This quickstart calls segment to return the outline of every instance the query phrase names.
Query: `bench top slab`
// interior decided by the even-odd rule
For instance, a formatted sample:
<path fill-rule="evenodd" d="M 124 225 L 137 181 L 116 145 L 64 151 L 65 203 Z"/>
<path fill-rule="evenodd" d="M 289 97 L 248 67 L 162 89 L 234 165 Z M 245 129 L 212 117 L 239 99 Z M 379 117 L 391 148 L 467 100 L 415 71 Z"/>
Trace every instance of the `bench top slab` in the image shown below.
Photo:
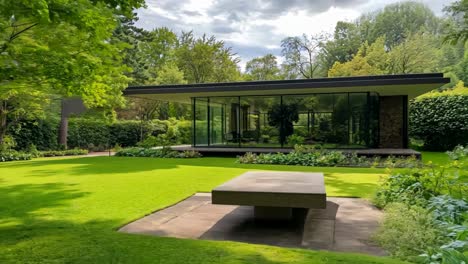
<path fill-rule="evenodd" d="M 249 171 L 213 189 L 213 192 L 246 192 L 263 193 L 314 194 L 326 194 L 323 173 L 288 172 L 280 171 Z"/>

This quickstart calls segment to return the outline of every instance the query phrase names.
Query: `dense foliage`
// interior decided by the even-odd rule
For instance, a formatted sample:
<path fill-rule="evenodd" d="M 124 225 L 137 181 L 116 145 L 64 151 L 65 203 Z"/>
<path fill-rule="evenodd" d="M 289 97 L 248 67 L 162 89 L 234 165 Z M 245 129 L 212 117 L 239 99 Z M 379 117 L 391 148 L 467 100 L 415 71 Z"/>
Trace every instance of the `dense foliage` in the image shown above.
<path fill-rule="evenodd" d="M 409 132 L 411 136 L 424 141 L 424 148 L 430 150 L 446 150 L 454 148 L 457 144 L 468 144 L 468 88 L 464 88 L 462 83 L 460 87 L 453 90 L 439 93 L 432 93 L 416 99 L 410 106 L 409 122 L 410 120 Z"/>
<path fill-rule="evenodd" d="M 11 125 L 22 119 L 34 119 L 44 115 L 44 110 L 52 99 L 75 96 L 81 97 L 88 106 L 106 108 L 122 104 L 121 91 L 126 88 L 129 80 L 124 74 L 126 67 L 121 62 L 121 43 L 111 38 L 116 25 L 116 16 L 133 18 L 134 14 L 132 10 L 143 6 L 144 0 L 123 1 L 119 0 L 83 0 L 79 1 L 69 0 L 39 0 L 35 1 L 18 0 L 16 1 L 0 1 L 0 81 L 0 144 Z"/>
<path fill-rule="evenodd" d="M 264 153 L 260 154 L 248 153 L 238 157 L 238 162 L 246 164 L 274 164 L 289 165 L 312 166 L 339 166 L 362 167 L 414 167 L 420 166 L 420 161 L 413 157 L 407 158 L 389 157 L 385 159 L 378 157 L 369 157 L 359 156 L 354 153 L 345 153 L 338 151 L 321 150 L 308 147 L 309 146 L 296 145 L 295 150 L 287 154 L 281 153 Z"/>
<path fill-rule="evenodd" d="M 409 259 L 426 263 L 461 263 L 468 258 L 462 254 L 468 250 L 468 185 L 466 181 L 468 164 L 468 152 L 465 147 L 458 146 L 453 152 L 447 153 L 453 161 L 445 165 L 416 168 L 407 171 L 393 173 L 384 179 L 376 195 L 375 203 L 386 210 L 382 226 L 376 235 L 377 240 L 390 254 L 403 259 Z"/>
<path fill-rule="evenodd" d="M 136 146 L 137 143 L 145 139 L 149 136 L 157 136 L 163 134 L 168 134 L 173 143 L 185 144 L 190 143 L 191 127 L 190 121 L 180 121 L 172 119 L 164 121 L 156 120 L 146 122 L 136 121 L 129 121 L 125 120 L 113 122 L 109 122 L 97 120 L 81 119 L 71 119 L 69 125 L 69 134 L 68 139 L 70 147 L 75 147 L 84 148 L 92 150 L 106 150 L 113 146 L 118 145 L 122 147 L 127 147 Z"/>
<path fill-rule="evenodd" d="M 130 147 L 135 146 L 141 141 L 151 136 L 166 135 L 172 144 L 188 144 L 191 140 L 191 121 L 169 119 L 171 120 L 153 120 L 144 122 L 132 120 L 120 120 L 112 122 L 98 119 L 82 118 L 71 118 L 69 121 L 68 144 L 70 148 L 74 148 L 87 149 L 93 151 L 100 151 L 107 150 L 116 146 L 125 147 Z M 12 148 L 17 150 L 28 151 L 31 146 L 41 151 L 56 150 L 60 150 L 57 140 L 57 133 L 58 123 L 53 121 L 42 120 L 35 122 L 23 121 L 10 128 L 10 133 L 14 142 Z"/>

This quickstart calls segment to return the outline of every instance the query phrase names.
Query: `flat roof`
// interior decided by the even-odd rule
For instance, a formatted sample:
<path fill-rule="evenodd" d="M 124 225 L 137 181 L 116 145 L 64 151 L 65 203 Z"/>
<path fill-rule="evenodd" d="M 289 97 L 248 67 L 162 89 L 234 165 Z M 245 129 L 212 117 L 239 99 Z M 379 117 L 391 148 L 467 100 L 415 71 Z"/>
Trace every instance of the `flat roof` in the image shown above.
<path fill-rule="evenodd" d="M 190 102 L 190 97 L 217 96 L 268 95 L 293 94 L 322 93 L 357 92 L 375 92 L 381 95 L 407 95 L 412 98 L 440 87 L 450 82 L 450 78 L 444 78 L 442 73 L 427 73 L 423 74 L 382 75 L 368 76 L 344 77 L 303 79 L 266 81 L 254 81 L 194 84 L 162 85 L 129 86 L 123 93 L 127 96 L 133 96 L 137 95 L 154 99 L 171 101 Z"/>

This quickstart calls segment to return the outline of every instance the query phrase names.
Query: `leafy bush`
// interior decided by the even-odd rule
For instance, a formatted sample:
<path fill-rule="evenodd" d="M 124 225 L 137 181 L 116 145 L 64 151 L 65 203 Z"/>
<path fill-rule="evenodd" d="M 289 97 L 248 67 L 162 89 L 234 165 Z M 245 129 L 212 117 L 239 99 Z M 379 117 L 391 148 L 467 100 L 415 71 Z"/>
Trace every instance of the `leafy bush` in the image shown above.
<path fill-rule="evenodd" d="M 468 192 L 468 185 L 460 177 L 466 168 L 467 156 L 464 148 L 458 147 L 453 151 L 448 153 L 453 162 L 439 166 L 432 166 L 410 170 L 393 174 L 384 179 L 376 195 L 375 203 L 390 210 L 386 210 L 384 224 L 381 228 L 377 237 L 382 246 L 393 254 L 401 258 L 406 258 L 424 252 L 417 260 L 426 263 L 462 263 L 460 262 L 446 262 L 464 259 L 460 253 L 468 250 L 468 204 L 466 200 Z M 431 216 L 432 224 L 429 224 L 429 219 L 422 219 L 412 216 L 413 220 L 407 217 L 413 214 L 401 206 L 426 213 Z M 415 244 L 420 239 L 419 235 L 426 232 L 430 236 L 426 244 L 420 243 L 418 248 Z M 435 228 L 439 230 L 439 240 L 436 244 L 432 240 Z M 414 236 L 415 241 L 407 240 L 404 231 Z M 392 212 L 391 208 L 395 204 L 399 204 L 399 208 Z M 404 230 L 405 225 L 412 229 Z M 401 218 L 401 223 L 398 223 L 398 218 Z M 401 235 L 402 239 L 396 238 Z"/>
<path fill-rule="evenodd" d="M 166 134 L 161 134 L 156 137 L 152 136 L 148 136 L 145 140 L 142 141 L 137 143 L 137 146 L 145 148 L 160 147 L 166 148 L 170 146 L 175 141 L 170 140 L 168 135 Z"/>
<path fill-rule="evenodd" d="M 287 139 L 287 143 L 290 145 L 299 145 L 304 144 L 305 140 L 305 138 L 301 136 L 294 134 L 292 135 L 290 135 Z"/>
<path fill-rule="evenodd" d="M 72 148 L 79 148 L 88 149 L 92 151 L 101 151 L 105 150 L 110 143 L 110 138 L 109 123 L 101 120 L 96 120 L 80 118 L 73 118 L 69 120 L 68 131 L 68 146 Z"/>
<path fill-rule="evenodd" d="M 25 160 L 30 160 L 32 157 L 32 155 L 26 153 L 14 151 L 15 150 L 8 150 L 6 151 L 0 151 L 0 162 L 14 161 Z"/>
<path fill-rule="evenodd" d="M 84 149 L 70 149 L 66 150 L 59 150 L 43 151 L 39 152 L 39 156 L 46 157 L 65 156 L 69 156 L 84 155 L 88 154 L 88 150 Z"/>
<path fill-rule="evenodd" d="M 132 157 L 142 157 L 165 158 L 196 158 L 201 157 L 201 154 L 195 151 L 188 151 L 180 152 L 172 150 L 169 148 L 161 148 L 157 149 L 145 148 L 126 148 L 116 153 L 115 156 Z"/>
<path fill-rule="evenodd" d="M 415 157 L 405 158 L 401 158 L 389 157 L 383 160 L 378 157 L 371 158 L 367 157 L 360 157 L 353 153 L 345 153 L 338 151 L 322 150 L 307 146 L 296 145 L 295 150 L 287 154 L 281 153 L 265 153 L 259 154 L 247 153 L 244 155 L 238 157 L 238 162 L 248 164 L 275 164 L 290 165 L 313 166 L 345 166 L 368 167 L 374 166 L 381 167 L 416 167 L 420 166 L 420 162 Z"/>
<path fill-rule="evenodd" d="M 437 225 L 430 211 L 415 205 L 411 206 L 401 203 L 392 203 L 387 206 L 385 210 L 385 215 L 381 226 L 378 230 L 374 237 L 380 245 L 384 248 L 393 256 L 403 259 L 407 259 L 412 256 L 417 256 L 423 253 L 429 248 L 433 248 L 441 246 L 446 240 L 443 236 L 443 229 Z"/>
<path fill-rule="evenodd" d="M 416 99 L 410 105 L 409 119 L 410 121 L 409 132 L 411 136 L 424 141 L 424 148 L 428 150 L 446 150 L 451 149 L 458 145 L 464 145 L 468 144 L 468 94 L 454 94 L 440 93 L 432 96 L 428 96 Z"/>
<path fill-rule="evenodd" d="M 432 197 L 448 193 L 454 196 L 460 197 L 464 197 L 468 191 L 467 185 L 459 179 L 459 174 L 455 173 L 451 170 L 432 168 L 422 168 L 420 169 L 414 169 L 403 172 L 395 173 L 383 179 L 380 187 L 376 193 L 376 196 L 374 201 L 378 206 L 383 207 L 387 204 L 394 202 L 404 202 L 410 204 L 421 204 L 426 205 Z"/>
<path fill-rule="evenodd" d="M 31 145 L 35 145 L 38 150 L 43 150 L 56 149 L 58 146 L 57 138 L 58 139 L 58 120 L 23 120 L 12 126 L 11 126 L 7 132 L 10 135 L 14 138 L 17 144 L 15 148 L 18 150 L 27 150 Z"/>
<path fill-rule="evenodd" d="M 462 160 L 467 157 L 468 157 L 468 146 L 464 147 L 465 146 L 458 145 L 451 151 L 447 151 L 447 155 L 448 155 L 450 159 L 455 160 Z"/>
<path fill-rule="evenodd" d="M 13 150 L 13 149 L 17 144 L 15 140 L 12 136 L 8 135 L 5 135 L 3 139 L 2 145 L 1 143 L 0 146 L 0 152 L 5 151 L 9 151 Z"/>
<path fill-rule="evenodd" d="M 199 152 L 191 150 L 187 150 L 189 151 L 184 151 L 179 153 L 179 157 L 182 158 L 198 158 L 202 156 Z"/>
<path fill-rule="evenodd" d="M 144 122 L 132 120 L 122 120 L 111 123 L 100 120 L 94 120 L 79 118 L 70 119 L 69 124 L 68 145 L 73 148 L 85 148 L 94 151 L 100 151 L 105 150 L 112 146 L 118 145 L 122 147 L 129 147 L 136 146 L 137 143 L 149 137 L 156 137 L 159 135 L 167 134 L 175 143 L 190 143 L 191 125 L 189 121 L 167 120 L 163 121 L 159 120 Z"/>
<path fill-rule="evenodd" d="M 468 210 L 468 203 L 461 199 L 457 199 L 452 197 L 448 195 L 441 195 L 439 196 L 431 197 L 428 202 L 427 207 L 429 210 L 433 212 L 434 218 L 438 221 L 442 223 L 463 224 L 466 219 Z"/>

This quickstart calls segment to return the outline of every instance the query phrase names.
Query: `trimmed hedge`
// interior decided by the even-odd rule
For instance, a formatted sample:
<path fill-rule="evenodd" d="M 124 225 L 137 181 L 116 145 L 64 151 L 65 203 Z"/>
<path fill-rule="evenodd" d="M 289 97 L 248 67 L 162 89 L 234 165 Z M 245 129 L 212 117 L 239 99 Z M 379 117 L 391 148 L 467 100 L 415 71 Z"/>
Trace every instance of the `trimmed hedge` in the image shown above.
<path fill-rule="evenodd" d="M 85 148 L 91 150 L 103 150 L 116 145 L 123 147 L 129 147 L 136 146 L 138 142 L 150 135 L 155 136 L 162 134 L 167 134 L 171 136 L 173 143 L 182 144 L 190 143 L 191 136 L 191 122 L 189 121 L 172 119 L 163 121 L 159 120 L 155 120 L 148 122 L 143 122 L 132 120 L 126 120 L 110 123 L 98 120 L 82 119 L 77 118 L 75 119 L 70 119 L 69 123 L 68 146 L 75 148 Z"/>
<path fill-rule="evenodd" d="M 412 137 L 423 140 L 424 144 L 423 148 L 427 150 L 437 150 L 437 151 L 453 149 L 456 145 L 464 145 L 468 144 L 468 95 L 458 94 L 441 94 L 440 95 L 428 96 L 419 98 L 411 103 L 409 119 L 410 121 L 409 132 Z"/>
<path fill-rule="evenodd" d="M 31 145 L 35 145 L 38 150 L 42 150 L 57 149 L 58 145 L 57 138 L 58 140 L 58 121 L 54 120 L 38 120 L 36 121 L 22 121 L 13 126 L 10 127 L 7 133 L 12 136 L 15 140 L 16 144 L 16 149 L 21 150 L 27 150 Z"/>
<path fill-rule="evenodd" d="M 162 134 L 167 134 L 170 138 L 171 142 L 177 144 L 185 144 L 190 143 L 191 137 L 191 121 L 170 119 L 171 120 L 155 120 L 148 122 L 142 122 L 134 120 L 124 120 L 113 122 L 109 122 L 102 120 L 96 120 L 85 118 L 70 118 L 68 128 L 68 147 L 72 148 L 87 149 L 93 151 L 102 151 L 118 145 L 122 147 L 129 147 L 136 146 L 138 142 L 150 135 L 155 136 Z M 39 121 L 24 121 L 13 127 L 9 130 L 8 134 L 12 135 L 16 142 L 16 150 L 28 150 L 32 145 L 36 146 L 38 150 L 55 150 L 59 149 L 58 142 L 58 121 L 51 121 L 41 120 Z"/>

